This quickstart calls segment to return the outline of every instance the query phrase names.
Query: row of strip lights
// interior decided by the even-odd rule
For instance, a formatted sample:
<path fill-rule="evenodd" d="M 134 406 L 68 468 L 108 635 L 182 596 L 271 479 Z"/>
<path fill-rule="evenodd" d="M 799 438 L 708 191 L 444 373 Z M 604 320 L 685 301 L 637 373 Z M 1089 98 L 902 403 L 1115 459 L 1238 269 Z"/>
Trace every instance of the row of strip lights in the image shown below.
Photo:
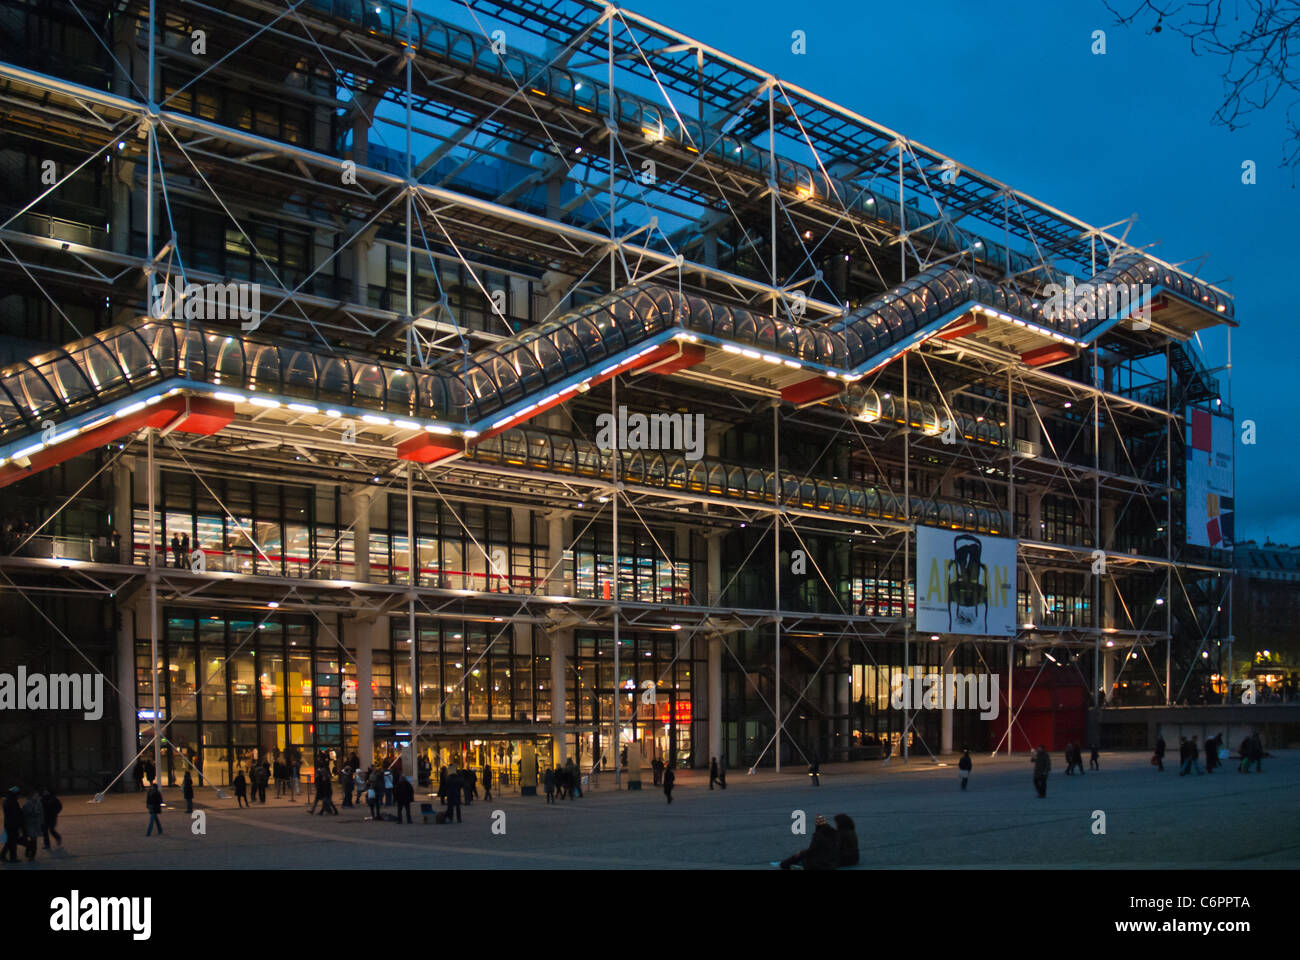
<path fill-rule="evenodd" d="M 130 404 L 115 412 L 80 426 L 70 426 L 63 432 L 51 437 L 48 441 L 39 441 L 15 451 L 8 457 L 0 457 L 0 467 L 12 461 L 18 463 L 43 450 L 51 448 L 84 432 L 96 429 L 116 419 L 122 419 L 157 403 L 165 398 L 181 392 L 181 388 L 173 388 L 165 393 L 157 393 L 139 401 Z"/>
<path fill-rule="evenodd" d="M 10 458 L 0 457 L 0 467 L 12 460 L 19 461 L 73 437 L 103 425 L 113 419 L 128 416 L 179 392 L 181 388 L 174 388 L 163 394 L 158 394 L 125 407 L 115 413 L 79 427 L 72 427 L 63 433 L 13 452 Z M 585 391 L 596 376 L 602 377 L 625 368 L 643 356 L 657 349 L 657 345 L 645 348 L 629 358 L 575 384 L 525 407 L 491 425 L 494 430 L 526 417 L 533 410 L 574 393 Z M 270 397 L 217 390 L 210 393 L 215 399 L 270 408 L 284 407 L 293 411 L 308 414 L 318 414 L 322 412 L 318 406 L 296 401 L 281 401 Z M 461 430 L 438 424 L 422 424 L 410 420 L 390 418 L 374 414 L 361 414 L 360 419 L 367 424 L 425 431 L 440 435 L 461 435 L 468 439 L 475 439 L 480 433 L 472 429 Z M 1073 346 L 1084 347 L 1085 342 L 981 305 L 975 305 L 974 310 Z M 804 366 L 797 361 L 723 342 L 721 347 L 724 352 L 802 370 Z M 851 383 L 860 380 L 865 374 L 843 374 L 828 369 L 825 375 Z M 700 339 L 692 334 L 678 333 L 672 339 L 695 343 Z M 345 416 L 341 410 L 330 408 L 324 411 L 325 415 L 337 419 Z M 1219 312 L 1225 308 L 1220 303 Z"/>

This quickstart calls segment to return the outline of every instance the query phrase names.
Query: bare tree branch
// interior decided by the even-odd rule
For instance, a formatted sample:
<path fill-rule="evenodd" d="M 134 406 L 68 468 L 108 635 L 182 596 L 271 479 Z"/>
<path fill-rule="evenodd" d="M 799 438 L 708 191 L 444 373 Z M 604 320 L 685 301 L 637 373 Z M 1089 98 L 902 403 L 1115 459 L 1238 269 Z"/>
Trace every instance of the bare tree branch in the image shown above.
<path fill-rule="evenodd" d="M 1214 114 L 1214 123 L 1234 131 L 1248 125 L 1249 115 L 1285 101 L 1287 138 L 1283 145 L 1282 165 L 1295 171 L 1300 162 L 1300 65 L 1290 63 L 1290 47 L 1293 42 L 1300 46 L 1300 3 L 1290 0 L 1203 0 L 1199 2 L 1176 0 L 1165 4 L 1144 0 L 1125 15 L 1105 0 L 1105 6 L 1116 18 L 1117 25 L 1127 27 L 1146 23 L 1148 35 L 1168 29 L 1188 39 L 1193 55 L 1227 59 L 1221 75 L 1224 86 L 1224 100 Z"/>

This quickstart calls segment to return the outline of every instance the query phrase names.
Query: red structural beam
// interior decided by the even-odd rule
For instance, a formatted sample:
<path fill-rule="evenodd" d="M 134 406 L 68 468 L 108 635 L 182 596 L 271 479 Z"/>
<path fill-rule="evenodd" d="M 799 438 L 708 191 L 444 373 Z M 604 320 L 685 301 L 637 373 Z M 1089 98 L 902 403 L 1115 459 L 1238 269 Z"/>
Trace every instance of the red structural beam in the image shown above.
<path fill-rule="evenodd" d="M 798 405 L 810 403 L 838 394 L 845 386 L 840 382 L 829 378 L 817 376 L 785 387 L 781 389 L 781 396 L 783 401 Z"/>
<path fill-rule="evenodd" d="M 987 329 L 988 323 L 987 315 L 970 313 L 963 316 L 938 333 L 938 338 L 944 340 L 953 340 Z"/>
<path fill-rule="evenodd" d="M 1070 358 L 1075 355 L 1073 348 L 1063 344 L 1053 343 L 1021 354 L 1021 359 L 1027 366 L 1036 367 Z"/>
<path fill-rule="evenodd" d="M 462 451 L 464 447 L 456 446 L 448 446 L 448 441 L 442 437 L 437 437 L 427 433 L 410 438 L 397 446 L 398 459 L 425 464 L 437 462 Z"/>
<path fill-rule="evenodd" d="M 202 397 L 188 397 L 176 395 L 123 417 L 115 417 L 100 425 L 31 455 L 26 466 L 10 463 L 0 467 L 0 487 L 6 486 L 145 428 L 163 428 L 174 425 L 174 430 L 211 436 L 230 423 L 234 417 L 233 404 Z"/>
<path fill-rule="evenodd" d="M 659 375 L 666 375 L 696 365 L 705 358 L 705 349 L 699 344 L 676 342 L 662 345 L 630 365 L 628 369 L 640 372 L 652 372 Z"/>

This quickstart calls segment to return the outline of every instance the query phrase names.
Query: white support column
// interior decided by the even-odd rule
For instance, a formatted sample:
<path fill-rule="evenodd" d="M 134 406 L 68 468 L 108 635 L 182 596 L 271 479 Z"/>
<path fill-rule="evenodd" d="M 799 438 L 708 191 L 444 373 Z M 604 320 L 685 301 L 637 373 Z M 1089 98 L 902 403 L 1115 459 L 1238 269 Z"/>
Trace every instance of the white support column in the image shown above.
<path fill-rule="evenodd" d="M 566 660 L 573 655 L 574 636 L 572 630 L 553 630 L 548 631 L 547 637 L 550 660 L 551 705 L 551 723 L 553 727 L 553 761 L 559 763 L 567 754 L 567 734 L 563 727 L 567 724 L 566 708 L 570 692 L 567 688 Z M 568 542 L 571 523 L 566 516 L 553 514 L 547 517 L 547 532 L 548 550 L 547 554 L 548 574 L 544 592 L 551 595 L 572 596 L 563 553 Z M 579 712 L 576 700 L 578 693 L 576 686 L 572 693 L 575 698 L 575 718 Z"/>
<path fill-rule="evenodd" d="M 119 553 L 115 561 L 124 564 L 132 564 L 133 509 L 132 485 L 135 463 L 135 458 L 122 457 L 113 468 L 114 490 L 113 529 L 119 538 Z"/>
<path fill-rule="evenodd" d="M 116 684 L 119 690 L 118 705 L 120 731 L 121 765 L 134 768 L 133 756 L 139 750 L 137 721 L 135 644 L 138 603 L 132 603 L 118 608 L 120 620 L 116 637 L 117 665 Z"/>
<path fill-rule="evenodd" d="M 365 486 L 354 486 L 347 491 L 350 509 L 343 519 L 345 524 L 352 524 L 353 544 L 353 580 L 360 582 L 370 582 L 370 535 L 371 521 L 370 510 L 376 492 L 373 488 Z"/>
<path fill-rule="evenodd" d="M 954 664 L 956 644 L 951 641 L 943 641 L 943 664 L 942 673 L 944 688 L 941 716 L 941 740 L 940 753 L 945 754 L 953 754 L 954 736 L 954 710 L 947 693 L 951 685 L 951 679 L 954 674 Z"/>
<path fill-rule="evenodd" d="M 851 663 L 850 646 L 848 640 L 839 640 L 836 656 L 839 668 L 836 674 L 836 704 L 838 735 L 838 745 L 846 754 L 851 745 Z"/>
<path fill-rule="evenodd" d="M 373 659 L 372 654 L 376 630 L 380 628 L 387 633 L 387 617 L 381 617 L 374 621 L 360 621 L 352 625 L 353 641 L 355 646 L 357 690 L 358 753 L 363 768 L 373 763 L 374 749 L 373 693 L 372 689 L 373 671 Z"/>
<path fill-rule="evenodd" d="M 709 756 L 718 758 L 721 764 L 723 749 L 722 698 L 723 641 L 721 635 L 714 633 L 707 637 L 707 684 L 708 698 L 707 707 Z M 707 603 L 712 605 L 717 603 L 722 590 L 722 566 L 721 562 L 722 534 L 707 537 Z"/>

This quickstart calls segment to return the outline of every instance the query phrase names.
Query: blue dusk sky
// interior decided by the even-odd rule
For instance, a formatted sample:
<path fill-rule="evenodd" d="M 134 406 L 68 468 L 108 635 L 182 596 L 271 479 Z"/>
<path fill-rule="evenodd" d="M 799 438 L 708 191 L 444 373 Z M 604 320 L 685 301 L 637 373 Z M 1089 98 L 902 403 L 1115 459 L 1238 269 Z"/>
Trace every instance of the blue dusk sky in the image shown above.
<path fill-rule="evenodd" d="M 713 4 L 689 0 L 635 0 L 628 8 L 828 98 L 1095 226 L 1139 215 L 1128 239 L 1138 245 L 1161 241 L 1151 252 L 1175 264 L 1208 254 L 1199 275 L 1234 294 L 1239 328 L 1232 333 L 1232 374 L 1218 373 L 1240 421 L 1255 420 L 1258 443 L 1236 447 L 1237 539 L 1300 544 L 1300 438 L 1295 425 L 1298 370 L 1294 307 L 1285 294 L 1299 278 L 1300 199 L 1290 170 L 1281 165 L 1287 141 L 1285 99 L 1249 118 L 1249 127 L 1233 132 L 1212 122 L 1222 98 L 1222 59 L 1192 56 L 1187 40 L 1170 30 L 1148 35 L 1145 24 L 1123 29 L 1099 0 L 1059 3 L 1025 0 L 980 4 L 950 0 L 904 3 L 766 0 Z M 1228 363 L 1228 339 L 1222 328 L 1201 337 L 1202 355 L 1211 369 Z M 1106 30 L 1107 54 L 1092 55 L 1092 31 Z M 807 54 L 791 53 L 791 33 L 806 31 Z M 1244 160 L 1256 161 L 1257 184 L 1242 184 Z"/>

